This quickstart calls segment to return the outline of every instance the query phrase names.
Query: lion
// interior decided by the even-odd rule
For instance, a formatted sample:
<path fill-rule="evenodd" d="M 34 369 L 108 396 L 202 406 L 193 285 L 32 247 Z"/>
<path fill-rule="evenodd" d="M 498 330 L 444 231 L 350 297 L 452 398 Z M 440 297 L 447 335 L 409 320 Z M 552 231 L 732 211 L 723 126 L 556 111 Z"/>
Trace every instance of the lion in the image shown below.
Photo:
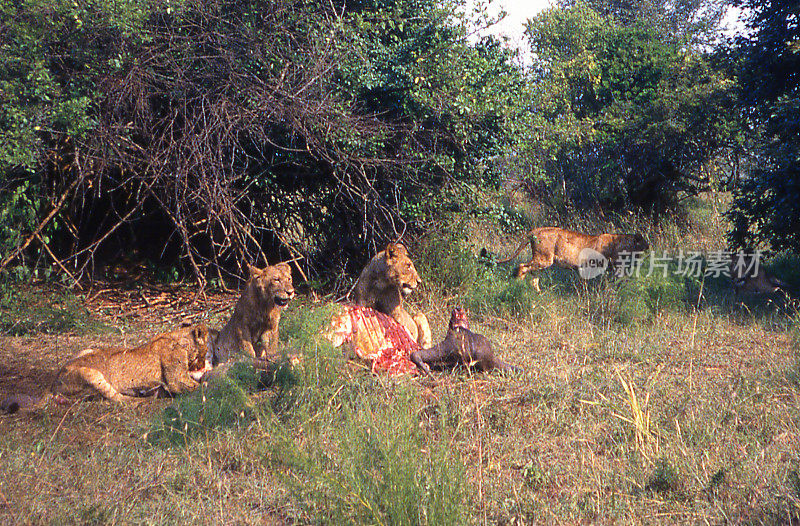
<path fill-rule="evenodd" d="M 53 384 L 40 398 L 24 395 L 12 396 L 0 404 L 6 412 L 13 413 L 20 409 L 35 409 L 54 399 L 57 403 L 64 403 L 71 399 L 81 400 L 99 396 L 116 403 L 130 402 L 146 394 L 155 393 L 162 389 L 173 396 L 196 388 L 205 373 L 211 369 L 207 359 L 208 345 L 216 332 L 202 325 L 186 326 L 174 331 L 160 334 L 144 345 L 131 349 L 107 348 L 87 348 L 70 360 L 60 369 Z"/>
<path fill-rule="evenodd" d="M 757 256 L 753 253 L 745 252 L 739 253 L 735 252 L 731 254 L 730 271 L 731 281 L 737 298 L 743 294 L 751 294 L 755 295 L 766 294 L 773 294 L 779 292 L 787 293 L 787 284 L 768 271 L 762 266 L 758 264 Z"/>
<path fill-rule="evenodd" d="M 534 228 L 526 234 L 526 238 L 509 258 L 497 261 L 503 263 L 510 261 L 515 257 L 530 243 L 532 252 L 532 259 L 527 263 L 522 263 L 515 269 L 514 276 L 518 279 L 522 279 L 529 272 L 533 270 L 542 270 L 555 264 L 563 268 L 579 268 L 585 257 L 580 254 L 585 249 L 592 249 L 606 258 L 611 269 L 621 252 L 642 252 L 649 249 L 649 245 L 641 234 L 608 234 L 590 235 L 554 227 Z M 539 291 L 539 278 L 535 277 L 533 281 L 534 288 Z"/>
<path fill-rule="evenodd" d="M 277 353 L 279 323 L 282 311 L 295 295 L 292 280 L 291 268 L 286 262 L 261 269 L 248 265 L 249 278 L 229 320 L 212 343 L 214 366 L 228 361 L 236 354 L 243 353 L 253 358 L 263 358 Z M 261 339 L 267 339 L 266 346 Z"/>
<path fill-rule="evenodd" d="M 410 336 L 424 348 L 432 346 L 432 338 L 430 326 L 424 313 L 419 312 L 412 316 L 403 308 L 403 298 L 417 288 L 420 278 L 414 265 L 408 256 L 407 248 L 399 243 L 388 243 L 385 249 L 374 256 L 361 273 L 355 286 L 355 303 L 360 306 L 372 308 L 390 316 L 407 330 Z"/>

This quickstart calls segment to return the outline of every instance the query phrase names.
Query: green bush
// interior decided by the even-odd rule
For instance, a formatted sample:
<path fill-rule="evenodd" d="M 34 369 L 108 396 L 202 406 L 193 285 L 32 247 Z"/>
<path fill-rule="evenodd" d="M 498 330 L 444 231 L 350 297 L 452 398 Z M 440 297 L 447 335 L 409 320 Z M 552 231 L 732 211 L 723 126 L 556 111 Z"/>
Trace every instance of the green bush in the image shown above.
<path fill-rule="evenodd" d="M 418 269 L 434 295 L 450 296 L 476 314 L 490 314 L 500 316 L 511 316 L 528 315 L 536 304 L 539 295 L 528 280 L 516 280 L 511 278 L 507 267 L 498 267 L 491 257 L 475 256 L 472 252 L 456 234 L 431 236 L 421 246 L 417 264 Z"/>
<path fill-rule="evenodd" d="M 466 294 L 465 304 L 473 312 L 479 314 L 489 314 L 504 317 L 528 316 L 538 303 L 541 296 L 534 288 L 530 280 L 519 280 L 511 278 L 507 273 L 500 271 L 494 271 L 483 274 L 483 279 L 476 281 Z"/>
<path fill-rule="evenodd" d="M 683 310 L 697 301 L 697 296 L 701 283 L 695 278 L 678 274 L 676 267 L 672 262 L 665 273 L 660 270 L 649 273 L 649 259 L 645 259 L 642 264 L 639 275 L 627 278 L 621 278 L 616 291 L 617 302 L 615 320 L 624 325 L 640 321 L 649 321 L 657 314 L 664 311 L 678 312 Z"/>
<path fill-rule="evenodd" d="M 463 229 L 464 225 L 457 225 L 448 233 L 434 233 L 419 244 L 415 261 L 415 265 L 423 279 L 426 287 L 444 295 L 449 295 L 461 293 L 470 288 L 486 273 L 487 267 L 481 264 L 469 249 L 465 246 L 463 241 L 457 232 Z"/>

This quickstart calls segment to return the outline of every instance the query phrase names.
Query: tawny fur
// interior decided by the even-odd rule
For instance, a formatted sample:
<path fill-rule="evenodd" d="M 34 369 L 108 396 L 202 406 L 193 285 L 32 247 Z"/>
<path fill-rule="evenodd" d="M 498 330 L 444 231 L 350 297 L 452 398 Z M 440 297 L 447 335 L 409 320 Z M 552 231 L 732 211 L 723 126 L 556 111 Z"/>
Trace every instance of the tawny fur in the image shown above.
<path fill-rule="evenodd" d="M 117 403 L 130 401 L 144 394 L 163 389 L 174 395 L 195 389 L 204 373 L 210 369 L 207 359 L 208 345 L 215 332 L 210 330 L 204 325 L 196 325 L 161 334 L 142 346 L 131 349 L 108 348 L 86 349 L 70 360 L 60 369 L 52 386 L 40 397 L 17 395 L 10 397 L 1 404 L 3 411 L 14 412 L 19 409 L 34 409 L 42 406 L 55 397 L 59 400 L 92 398 L 98 395 Z"/>
<path fill-rule="evenodd" d="M 271 356 L 277 353 L 279 323 L 282 310 L 295 295 L 290 267 L 286 262 L 261 269 L 248 265 L 249 278 L 234 308 L 234 312 L 213 343 L 213 366 L 226 362 L 236 355 L 241 353 L 254 358 L 262 358 Z"/>
<path fill-rule="evenodd" d="M 426 316 L 420 312 L 410 315 L 403 306 L 403 298 L 417 288 L 420 278 L 413 263 L 408 256 L 407 250 L 401 243 L 389 243 L 385 249 L 374 256 L 360 274 L 355 290 L 355 304 L 371 308 L 390 316 L 407 330 L 410 336 L 423 347 L 429 347 L 432 342 L 431 330 Z"/>
<path fill-rule="evenodd" d="M 522 370 L 503 361 L 494 354 L 491 342 L 483 336 L 469 330 L 468 312 L 464 309 L 459 307 L 452 311 L 448 332 L 443 341 L 435 346 L 411 353 L 410 359 L 423 371 L 430 374 L 430 365 L 441 367 L 451 367 L 457 365 L 463 365 L 467 367 L 473 367 L 481 371 L 488 371 L 494 369 L 518 372 Z"/>
<path fill-rule="evenodd" d="M 515 269 L 514 276 L 521 280 L 528 272 L 542 270 L 554 264 L 562 268 L 577 269 L 581 263 L 580 252 L 588 247 L 602 254 L 609 262 L 609 268 L 612 268 L 620 252 L 641 252 L 649 249 L 649 245 L 641 234 L 608 234 L 590 235 L 554 227 L 543 227 L 531 230 L 526 234 L 526 238 L 510 257 L 498 261 L 498 263 L 508 262 L 518 255 L 530 243 L 532 254 L 530 262 L 522 263 Z M 537 276 L 533 281 L 535 289 L 540 291 Z"/>
<path fill-rule="evenodd" d="M 737 296 L 743 294 L 771 294 L 782 291 L 787 293 L 787 285 L 759 264 L 756 268 L 753 261 L 754 255 L 749 253 L 732 253 L 731 258 L 730 271 L 731 281 Z"/>

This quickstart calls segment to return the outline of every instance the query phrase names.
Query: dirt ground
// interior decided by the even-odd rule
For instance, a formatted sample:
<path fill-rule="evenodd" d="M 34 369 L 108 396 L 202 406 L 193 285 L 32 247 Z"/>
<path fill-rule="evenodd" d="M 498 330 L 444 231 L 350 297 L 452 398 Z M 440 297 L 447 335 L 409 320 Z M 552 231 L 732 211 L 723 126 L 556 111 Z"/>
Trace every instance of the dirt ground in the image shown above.
<path fill-rule="evenodd" d="M 132 347 L 144 343 L 157 334 L 178 327 L 183 321 L 204 322 L 215 328 L 221 327 L 238 297 L 233 294 L 217 293 L 198 296 L 189 289 L 152 289 L 122 290 L 111 288 L 104 288 L 88 294 L 83 304 L 88 310 L 89 317 L 101 327 L 100 331 L 84 335 L 74 333 L 42 334 L 14 337 L 0 335 L 0 401 L 13 394 L 39 395 L 52 383 L 61 365 L 84 349 L 92 347 Z"/>

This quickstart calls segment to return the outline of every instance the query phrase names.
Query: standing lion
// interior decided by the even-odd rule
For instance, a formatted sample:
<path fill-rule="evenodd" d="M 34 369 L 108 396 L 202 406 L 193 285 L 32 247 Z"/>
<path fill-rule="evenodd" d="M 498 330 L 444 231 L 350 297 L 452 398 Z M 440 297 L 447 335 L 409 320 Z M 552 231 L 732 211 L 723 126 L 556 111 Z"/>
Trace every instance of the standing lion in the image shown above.
<path fill-rule="evenodd" d="M 634 253 L 649 250 L 649 245 L 641 234 L 607 234 L 591 235 L 567 230 L 557 227 L 543 227 L 533 229 L 526 233 L 525 238 L 512 255 L 497 263 L 505 263 L 517 256 L 530 243 L 532 255 L 529 262 L 520 264 L 515 270 L 514 277 L 522 279 L 528 272 L 542 270 L 554 264 L 563 268 L 578 269 L 582 263 L 582 252 L 587 248 L 607 259 L 611 268 L 622 252 Z M 536 290 L 540 291 L 538 277 L 534 277 L 533 284 Z"/>
<path fill-rule="evenodd" d="M 371 308 L 390 316 L 407 330 L 410 336 L 423 348 L 431 347 L 432 342 L 431 330 L 425 314 L 418 312 L 412 317 L 403 306 L 403 298 L 417 288 L 420 278 L 413 263 L 408 256 L 407 248 L 399 243 L 389 243 L 384 250 L 375 255 L 359 275 L 355 290 L 355 304 Z"/>

